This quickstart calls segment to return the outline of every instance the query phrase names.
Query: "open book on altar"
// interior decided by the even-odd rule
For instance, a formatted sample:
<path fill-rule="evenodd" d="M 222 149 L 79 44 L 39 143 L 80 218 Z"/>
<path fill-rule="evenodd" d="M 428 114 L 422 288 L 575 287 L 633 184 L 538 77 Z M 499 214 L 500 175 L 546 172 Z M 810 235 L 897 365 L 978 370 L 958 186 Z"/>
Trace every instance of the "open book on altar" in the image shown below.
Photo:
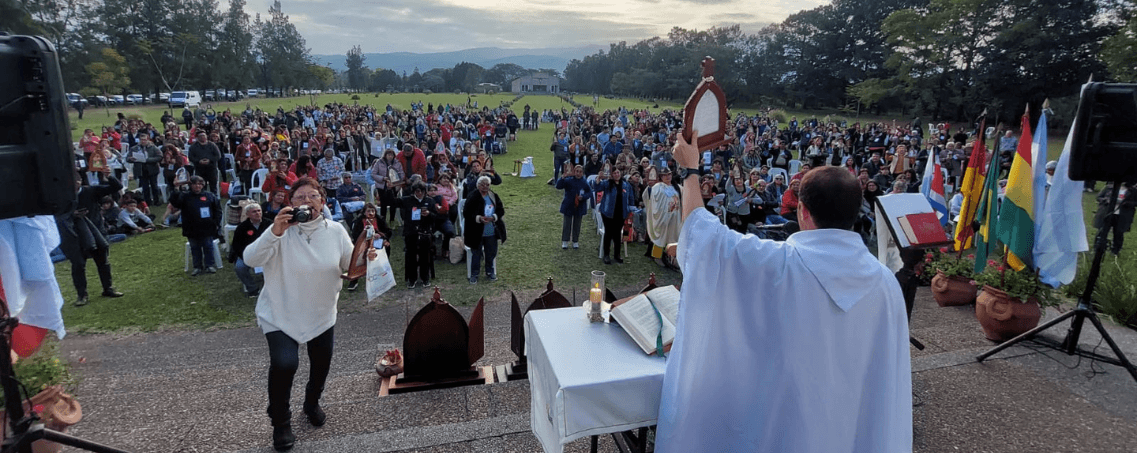
<path fill-rule="evenodd" d="M 611 316 L 648 355 L 656 353 L 657 340 L 661 335 L 664 352 L 669 351 L 675 336 L 679 305 L 680 291 L 673 285 L 661 287 L 614 302 L 611 309 Z"/>

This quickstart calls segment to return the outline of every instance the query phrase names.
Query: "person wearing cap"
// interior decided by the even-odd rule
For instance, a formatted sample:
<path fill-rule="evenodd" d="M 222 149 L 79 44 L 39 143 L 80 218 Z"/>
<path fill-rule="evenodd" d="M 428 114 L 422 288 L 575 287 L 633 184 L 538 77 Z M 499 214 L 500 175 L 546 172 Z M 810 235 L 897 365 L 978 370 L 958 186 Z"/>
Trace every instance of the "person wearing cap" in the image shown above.
<path fill-rule="evenodd" d="M 342 208 L 345 217 L 345 221 L 348 225 L 352 225 L 352 218 L 356 212 L 362 210 L 366 201 L 366 193 L 360 185 L 353 182 L 353 175 L 349 172 L 343 171 L 340 175 L 342 182 L 336 190 L 335 194 L 335 198 Z"/>
<path fill-rule="evenodd" d="M 182 211 L 182 233 L 189 243 L 194 269 L 190 276 L 197 276 L 203 272 L 216 273 L 213 250 L 213 240 L 217 238 L 221 222 L 221 205 L 218 197 L 214 194 L 204 190 L 206 180 L 198 175 L 191 176 L 188 183 L 190 190 L 178 190 L 170 198 L 170 205 Z"/>

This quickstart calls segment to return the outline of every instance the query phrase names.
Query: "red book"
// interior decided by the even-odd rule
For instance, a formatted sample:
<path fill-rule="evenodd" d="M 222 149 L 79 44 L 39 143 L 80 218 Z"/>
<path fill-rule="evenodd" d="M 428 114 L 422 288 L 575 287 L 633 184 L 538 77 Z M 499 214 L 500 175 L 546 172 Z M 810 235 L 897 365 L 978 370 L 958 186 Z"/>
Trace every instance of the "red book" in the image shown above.
<path fill-rule="evenodd" d="M 949 241 L 946 233 L 935 213 L 925 213 L 909 214 L 898 218 L 898 222 L 902 228 L 911 246 L 917 246 L 941 243 Z"/>

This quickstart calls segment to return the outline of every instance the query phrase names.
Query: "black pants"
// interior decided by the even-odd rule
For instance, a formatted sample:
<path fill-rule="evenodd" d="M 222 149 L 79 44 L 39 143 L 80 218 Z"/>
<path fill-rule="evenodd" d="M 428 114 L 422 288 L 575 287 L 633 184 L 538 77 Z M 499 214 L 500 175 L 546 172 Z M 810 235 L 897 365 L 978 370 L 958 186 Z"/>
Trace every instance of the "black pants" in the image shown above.
<path fill-rule="evenodd" d="M 397 201 L 394 189 L 377 189 L 378 200 L 380 204 L 379 207 L 379 217 L 385 217 L 389 219 L 388 222 L 393 223 L 396 218 L 396 213 L 395 208 Z"/>
<path fill-rule="evenodd" d="M 405 265 L 405 278 L 408 283 L 413 283 L 417 280 L 426 281 L 430 280 L 430 272 L 432 261 L 430 252 L 432 247 L 432 235 L 426 234 L 412 234 L 405 237 L 406 244 Z M 404 225 L 404 228 L 410 228 L 410 225 Z"/>
<path fill-rule="evenodd" d="M 218 168 L 214 165 L 204 165 L 196 164 L 194 167 L 194 174 L 203 178 L 205 182 L 205 189 L 215 194 L 219 195 L 217 183 L 218 183 Z"/>
<path fill-rule="evenodd" d="M 138 177 L 138 186 L 142 189 L 144 197 L 149 206 L 158 206 L 163 197 L 161 192 L 158 187 L 157 181 L 158 175 L 142 175 Z"/>
<path fill-rule="evenodd" d="M 270 362 L 268 384 L 268 396 L 269 402 L 267 410 L 273 426 L 289 425 L 291 420 L 290 397 L 294 377 L 299 367 L 298 347 L 299 343 L 280 330 L 265 334 L 269 348 Z M 333 354 L 334 336 L 334 326 L 307 343 L 307 348 L 310 365 L 309 379 L 306 388 L 304 406 L 306 408 L 318 404 L 328 375 Z"/>
<path fill-rule="evenodd" d="M 237 170 L 237 174 L 243 190 L 242 195 L 249 195 L 251 188 L 251 179 L 253 174 L 256 170 Z"/>
<path fill-rule="evenodd" d="M 583 215 L 563 215 L 562 234 L 562 242 L 566 242 L 571 241 L 575 243 L 579 241 L 581 227 Z"/>
<path fill-rule="evenodd" d="M 604 256 L 610 256 L 611 246 L 615 246 L 617 257 L 620 256 L 621 251 L 620 247 L 621 245 L 622 229 L 624 225 L 624 220 L 619 218 L 611 218 L 602 216 L 605 231 L 602 240 L 602 250 Z"/>
<path fill-rule="evenodd" d="M 68 256 L 71 266 L 71 272 L 73 281 L 78 297 L 88 297 L 86 272 L 85 271 L 87 258 L 81 254 L 77 256 Z M 109 248 L 96 248 L 90 252 L 90 258 L 95 261 L 98 272 L 104 291 L 108 290 L 112 288 L 112 282 L 111 269 L 108 260 L 109 252 Z"/>

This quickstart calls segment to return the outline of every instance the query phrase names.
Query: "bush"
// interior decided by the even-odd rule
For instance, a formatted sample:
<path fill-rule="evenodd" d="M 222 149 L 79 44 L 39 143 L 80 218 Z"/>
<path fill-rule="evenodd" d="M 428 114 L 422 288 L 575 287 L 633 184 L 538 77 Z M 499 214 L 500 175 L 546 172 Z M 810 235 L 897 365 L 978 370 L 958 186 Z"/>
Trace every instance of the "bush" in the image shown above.
<path fill-rule="evenodd" d="M 353 95 L 352 95 L 350 99 L 353 100 L 360 100 L 360 96 L 357 94 Z"/>
<path fill-rule="evenodd" d="M 786 111 L 781 109 L 777 109 L 769 112 L 769 116 L 772 120 L 776 121 L 780 124 L 784 124 L 788 123 L 789 117 Z"/>
<path fill-rule="evenodd" d="M 432 94 L 432 91 L 428 89 L 424 89 L 422 93 L 426 95 Z"/>
<path fill-rule="evenodd" d="M 39 351 L 29 357 L 21 359 L 12 365 L 16 377 L 27 390 L 28 396 L 32 396 L 53 385 L 62 384 L 65 392 L 72 393 L 77 385 L 77 381 L 71 373 L 71 364 L 60 358 L 58 341 L 51 338 L 46 338 Z M 4 397 L 0 394 L 0 404 L 4 404 Z"/>
<path fill-rule="evenodd" d="M 1100 277 L 1094 292 L 1093 298 L 1101 312 L 1113 317 L 1120 324 L 1127 324 L 1137 327 L 1137 284 L 1137 270 L 1128 265 L 1122 265 L 1122 260 L 1115 257 L 1106 257 L 1103 261 Z M 1083 279 L 1081 287 L 1085 284 Z"/>

